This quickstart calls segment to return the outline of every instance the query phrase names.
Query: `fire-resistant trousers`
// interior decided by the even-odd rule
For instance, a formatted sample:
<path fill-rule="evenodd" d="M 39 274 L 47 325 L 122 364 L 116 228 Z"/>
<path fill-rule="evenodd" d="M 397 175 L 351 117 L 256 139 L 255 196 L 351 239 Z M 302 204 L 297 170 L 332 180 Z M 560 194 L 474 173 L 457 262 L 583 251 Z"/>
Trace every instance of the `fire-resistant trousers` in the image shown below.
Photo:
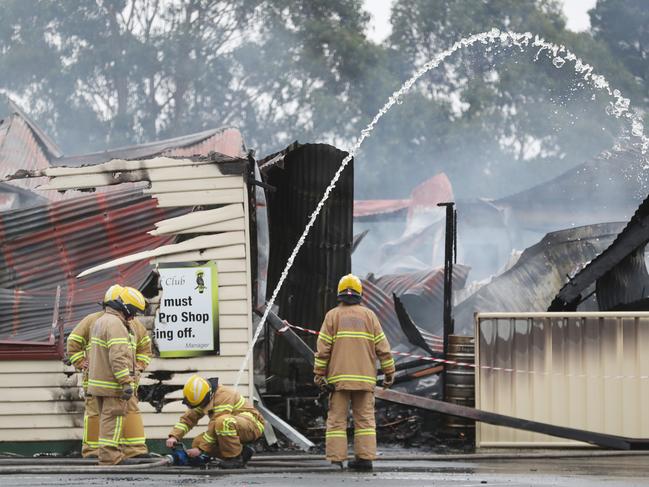
<path fill-rule="evenodd" d="M 122 436 L 124 418 L 127 408 L 127 401 L 117 397 L 105 396 L 94 396 L 99 410 L 99 424 L 98 451 L 99 463 L 103 465 L 111 465 L 118 464 L 125 458 L 119 442 Z"/>
<path fill-rule="evenodd" d="M 96 457 L 98 454 L 99 418 L 99 411 L 96 400 L 94 397 L 86 395 L 85 399 L 84 426 L 82 448 L 82 455 L 84 458 L 91 457 Z"/>
<path fill-rule="evenodd" d="M 120 440 L 120 444 L 123 455 L 127 458 L 131 458 L 140 455 L 144 455 L 148 453 L 148 449 L 146 445 L 146 439 L 142 417 L 139 410 L 139 402 L 135 393 L 127 403 L 126 414 L 124 418 L 122 437 Z"/>
<path fill-rule="evenodd" d="M 347 429 L 349 405 L 351 403 L 354 426 L 354 448 L 355 456 L 360 459 L 372 460 L 376 459 L 376 434 L 374 400 L 374 392 L 358 390 L 341 390 L 332 392 L 329 402 L 329 408 L 326 426 L 326 459 L 333 462 L 340 462 L 346 460 L 348 451 L 347 434 Z"/>
<path fill-rule="evenodd" d="M 264 430 L 264 426 L 252 413 L 244 412 L 235 416 L 228 414 L 224 414 L 217 417 L 210 421 L 207 431 L 193 440 L 192 447 L 199 448 L 212 457 L 217 457 L 222 459 L 235 458 L 241 454 L 243 444 L 250 443 L 255 441 L 260 438 Z"/>
<path fill-rule="evenodd" d="M 121 436 L 119 440 L 119 444 L 121 452 L 125 458 L 129 458 L 149 453 L 146 444 L 146 440 L 142 418 L 139 411 L 137 398 L 134 394 L 126 404 L 126 409 L 123 419 Z M 85 400 L 84 433 L 82 452 L 82 457 L 98 456 L 100 415 L 96 397 L 88 396 Z"/>

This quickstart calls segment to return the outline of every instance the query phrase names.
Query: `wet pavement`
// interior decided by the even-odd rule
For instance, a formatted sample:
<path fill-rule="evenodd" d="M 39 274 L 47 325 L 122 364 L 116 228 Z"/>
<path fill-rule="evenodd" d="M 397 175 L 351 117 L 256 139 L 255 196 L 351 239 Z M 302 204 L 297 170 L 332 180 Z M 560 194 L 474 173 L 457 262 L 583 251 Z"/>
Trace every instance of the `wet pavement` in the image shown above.
<path fill-rule="evenodd" d="M 250 467 L 246 473 L 230 475 L 215 470 L 216 476 L 202 474 L 194 470 L 170 474 L 149 473 L 100 475 L 52 474 L 14 474 L 10 476 L 0 476 L 0 485 L 29 487 L 44 486 L 111 486 L 122 485 L 163 487 L 167 486 L 220 485 L 243 486 L 339 486 L 358 485 L 418 487 L 423 486 L 584 486 L 592 485 L 613 486 L 632 486 L 649 485 L 649 455 L 626 457 L 561 458 L 536 459 L 457 461 L 384 461 L 375 463 L 376 471 L 371 473 L 358 473 L 336 470 L 322 470 L 327 465 L 323 462 L 309 462 L 271 469 L 275 472 L 267 474 L 269 467 Z"/>

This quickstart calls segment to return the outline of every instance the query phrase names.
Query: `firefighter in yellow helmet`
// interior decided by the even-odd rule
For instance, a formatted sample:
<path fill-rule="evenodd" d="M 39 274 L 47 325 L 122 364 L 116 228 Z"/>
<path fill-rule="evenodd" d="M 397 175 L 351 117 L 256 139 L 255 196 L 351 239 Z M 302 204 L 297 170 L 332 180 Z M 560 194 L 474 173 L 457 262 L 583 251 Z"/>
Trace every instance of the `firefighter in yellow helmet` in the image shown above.
<path fill-rule="evenodd" d="M 117 298 L 124 288 L 120 284 L 114 284 L 108 288 L 103 299 L 102 310 L 91 314 L 83 318 L 70 334 L 67 341 L 67 356 L 70 363 L 78 370 L 82 372 L 82 382 L 84 393 L 84 401 L 85 405 L 82 450 L 82 457 L 97 457 L 99 422 L 99 413 L 95 399 L 87 393 L 88 381 L 88 353 L 90 349 L 90 329 L 97 319 L 104 314 L 106 303 Z M 137 369 L 139 374 L 145 370 L 151 362 L 152 354 L 151 340 L 146 327 L 135 317 L 129 324 L 135 336 Z M 127 458 L 148 454 L 144 439 L 140 442 L 126 438 L 126 443 L 123 447 L 123 452 Z M 133 421 L 130 417 L 126 418 L 127 427 Z M 143 434 L 137 434 L 136 438 L 143 437 Z M 141 418 L 135 420 L 141 424 Z"/>
<path fill-rule="evenodd" d="M 341 278 L 338 285 L 338 305 L 326 314 L 318 339 L 314 367 L 314 382 L 323 389 L 331 391 L 326 427 L 326 458 L 333 463 L 341 465 L 347 458 L 347 421 L 350 401 L 354 423 L 354 445 L 355 459 L 348 462 L 348 468 L 355 470 L 372 470 L 372 462 L 376 457 L 376 440 L 374 398 L 374 391 L 376 383 L 377 359 L 385 376 L 382 386 L 387 387 L 393 384 L 395 368 L 388 341 L 374 312 L 360 304 L 362 296 L 362 283 L 356 275 L 348 274 Z"/>
<path fill-rule="evenodd" d="M 125 457 L 125 437 L 140 445 L 144 445 L 144 434 L 140 416 L 132 413 L 138 412 L 135 390 L 137 377 L 136 340 L 129 323 L 137 313 L 142 313 L 146 306 L 146 300 L 138 290 L 130 287 L 124 287 L 116 298 L 106 302 L 106 312 L 97 319 L 91 328 L 88 373 L 88 394 L 95 398 L 99 415 L 98 450 L 99 464 L 104 465 L 119 464 Z"/>
<path fill-rule="evenodd" d="M 264 420 L 258 411 L 243 397 L 235 389 L 218 384 L 218 378 L 205 379 L 197 375 L 193 375 L 187 381 L 183 389 L 183 403 L 189 408 L 170 431 L 166 444 L 171 449 L 179 441 L 207 414 L 209 418 L 209 422 L 207 431 L 195 437 L 192 443 L 192 448 L 187 451 L 189 456 L 196 457 L 202 453 L 221 459 L 220 467 L 226 469 L 243 468 L 255 451 L 248 444 L 260 438 L 264 431 Z"/>

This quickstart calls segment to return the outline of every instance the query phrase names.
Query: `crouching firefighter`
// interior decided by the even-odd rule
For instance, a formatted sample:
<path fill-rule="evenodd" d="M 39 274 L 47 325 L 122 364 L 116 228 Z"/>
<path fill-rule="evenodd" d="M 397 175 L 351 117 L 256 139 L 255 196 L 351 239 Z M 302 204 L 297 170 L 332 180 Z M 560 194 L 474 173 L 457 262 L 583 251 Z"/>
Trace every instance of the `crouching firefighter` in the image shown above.
<path fill-rule="evenodd" d="M 83 318 L 70 334 L 67 341 L 67 357 L 71 364 L 82 373 L 82 382 L 84 393 L 84 426 L 82 446 L 82 454 L 84 458 L 97 456 L 99 427 L 99 414 L 95 397 L 88 395 L 88 357 L 90 349 L 90 330 L 99 317 L 103 315 L 108 302 L 117 299 L 124 288 L 118 284 L 113 284 L 106 292 L 102 304 L 103 310 L 90 314 Z M 152 355 L 151 340 L 145 327 L 138 319 L 136 317 L 129 323 L 135 336 L 137 369 L 140 374 L 150 364 Z M 148 453 L 143 434 L 137 434 L 135 439 L 124 438 L 123 452 L 126 458 L 144 455 Z M 142 424 L 141 418 L 132 417 L 139 416 L 139 412 L 129 413 L 125 419 L 125 429 L 131 431 L 130 423 Z"/>
<path fill-rule="evenodd" d="M 207 414 L 210 420 L 207 431 L 195 437 L 191 448 L 186 453 L 191 457 L 197 457 L 202 454 L 221 459 L 220 467 L 226 469 L 243 468 L 254 452 L 253 448 L 246 444 L 256 441 L 264 432 L 264 420 L 258 411 L 243 397 L 236 390 L 218 384 L 218 378 L 205 379 L 197 375 L 192 375 L 183 387 L 183 402 L 189 409 L 173 427 L 166 442 L 167 447 L 172 448 Z"/>
<path fill-rule="evenodd" d="M 129 323 L 136 314 L 145 310 L 146 302 L 141 293 L 134 288 L 124 287 L 116 299 L 106 302 L 106 312 L 91 326 L 88 377 L 88 394 L 95 399 L 99 416 L 98 449 L 99 464 L 112 465 L 120 463 L 126 456 L 123 446 L 137 444 L 146 451 L 144 431 L 135 393 L 137 375 L 136 350 L 135 338 Z"/>
<path fill-rule="evenodd" d="M 372 462 L 376 457 L 376 434 L 374 400 L 374 391 L 376 383 L 377 357 L 384 375 L 383 387 L 388 387 L 393 384 L 395 368 L 388 341 L 374 312 L 360 304 L 362 295 L 362 283 L 356 275 L 348 274 L 340 279 L 338 286 L 338 305 L 326 314 L 318 339 L 314 365 L 314 381 L 321 389 L 331 391 L 326 427 L 326 459 L 341 466 L 347 458 L 347 421 L 350 401 L 354 424 L 354 445 L 355 459 L 348 462 L 348 468 L 355 470 L 373 470 Z"/>

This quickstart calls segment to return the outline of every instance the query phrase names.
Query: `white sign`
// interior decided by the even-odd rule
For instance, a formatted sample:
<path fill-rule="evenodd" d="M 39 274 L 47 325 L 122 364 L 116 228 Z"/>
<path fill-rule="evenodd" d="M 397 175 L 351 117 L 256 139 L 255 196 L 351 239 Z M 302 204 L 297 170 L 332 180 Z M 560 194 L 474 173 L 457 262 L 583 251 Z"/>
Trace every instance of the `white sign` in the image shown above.
<path fill-rule="evenodd" d="M 198 267 L 159 268 L 162 291 L 159 309 L 156 315 L 154 335 L 161 357 L 177 357 L 201 355 L 205 352 L 218 351 L 218 284 L 216 267 L 212 264 Z"/>

